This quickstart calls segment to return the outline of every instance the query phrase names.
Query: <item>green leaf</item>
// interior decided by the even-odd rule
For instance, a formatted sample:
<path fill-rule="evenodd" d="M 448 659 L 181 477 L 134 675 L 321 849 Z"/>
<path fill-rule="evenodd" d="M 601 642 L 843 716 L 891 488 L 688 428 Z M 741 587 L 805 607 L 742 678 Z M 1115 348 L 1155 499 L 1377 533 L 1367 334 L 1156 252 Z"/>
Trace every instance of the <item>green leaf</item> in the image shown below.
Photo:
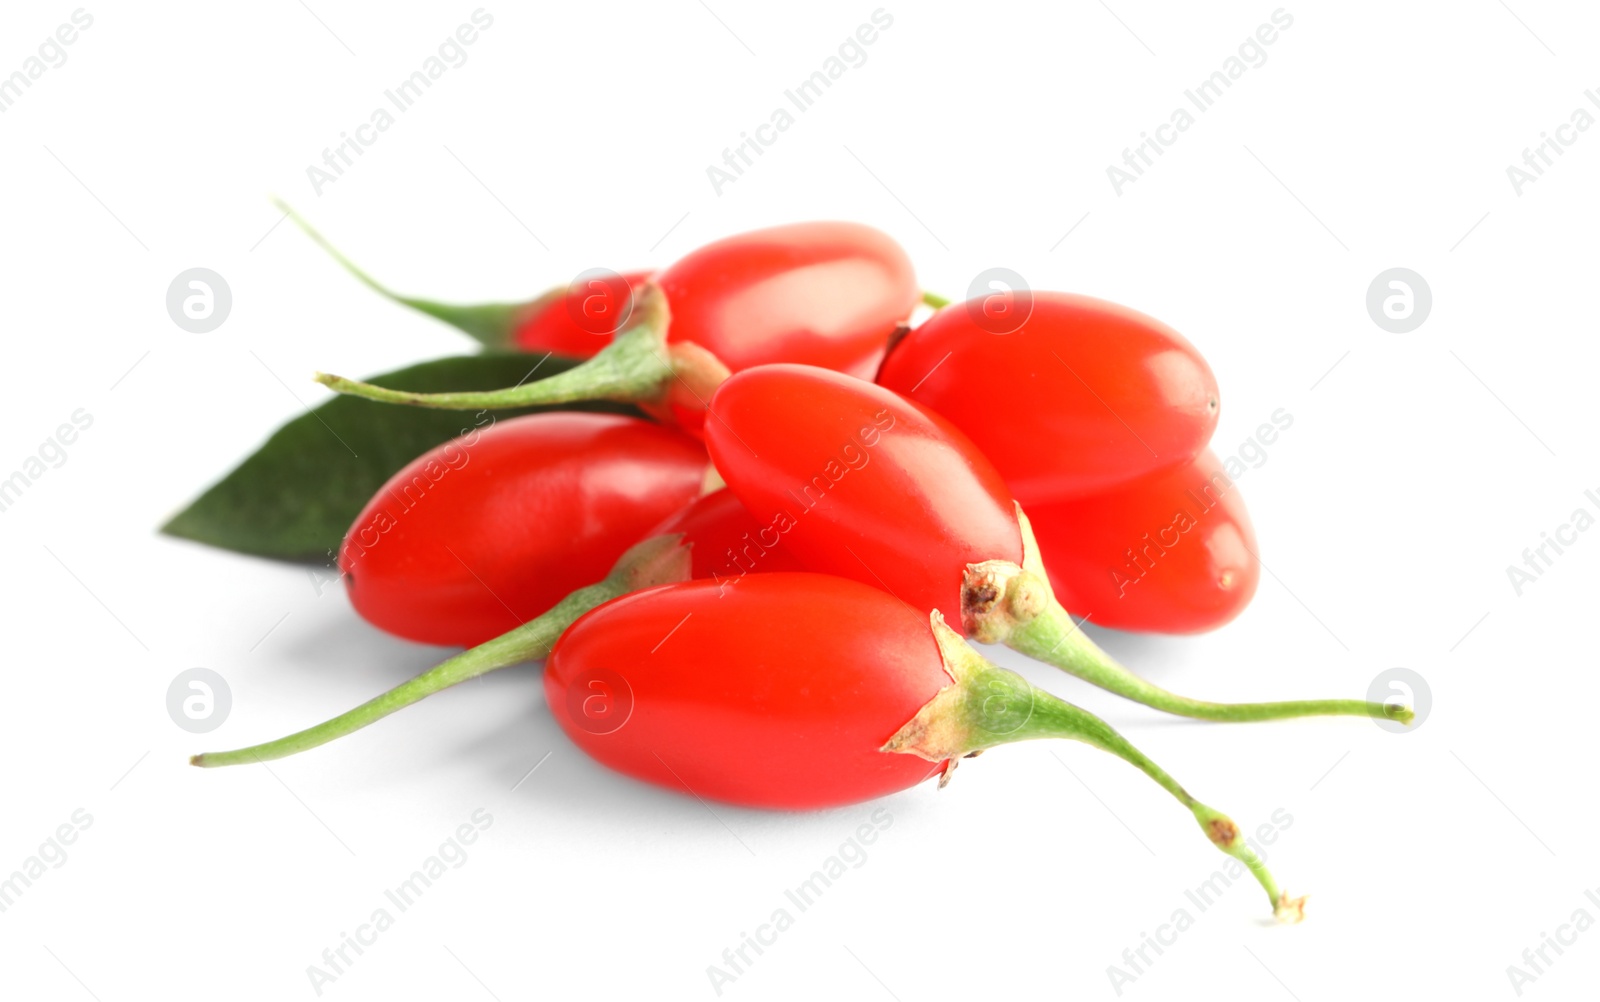
<path fill-rule="evenodd" d="M 286 559 L 325 562 L 338 550 L 347 529 L 377 490 L 407 463 L 429 449 L 471 429 L 481 420 L 476 414 L 386 405 L 341 395 L 280 427 L 256 452 L 162 527 L 162 533 L 244 553 Z M 541 379 L 573 368 L 580 361 L 551 356 L 497 353 L 438 359 L 372 378 L 381 386 L 420 392 L 497 389 L 525 379 L 535 370 Z M 540 411 L 575 410 L 640 415 L 635 408 L 607 401 L 488 411 L 497 420 Z"/>

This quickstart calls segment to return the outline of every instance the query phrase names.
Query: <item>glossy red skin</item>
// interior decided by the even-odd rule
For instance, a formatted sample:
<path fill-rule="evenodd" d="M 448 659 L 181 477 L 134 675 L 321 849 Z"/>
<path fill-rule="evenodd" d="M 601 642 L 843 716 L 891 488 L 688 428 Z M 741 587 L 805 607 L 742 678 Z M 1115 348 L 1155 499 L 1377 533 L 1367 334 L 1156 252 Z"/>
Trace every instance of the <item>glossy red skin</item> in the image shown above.
<path fill-rule="evenodd" d="M 655 279 L 664 291 L 672 313 L 668 341 L 691 341 L 709 350 L 733 371 L 780 360 L 866 374 L 897 323 L 907 319 L 921 297 L 910 259 L 894 240 L 872 227 L 843 222 L 811 222 L 774 227 L 730 237 L 697 249 L 659 273 Z"/>
<path fill-rule="evenodd" d="M 878 749 L 944 687 L 952 684 L 926 619 L 882 591 L 836 577 L 813 574 L 757 574 L 725 593 L 712 581 L 695 581 L 628 594 L 587 613 L 564 633 L 547 662 L 543 681 L 551 712 L 573 742 L 605 766 L 647 782 L 708 799 L 763 809 L 818 809 L 860 802 L 909 788 L 938 773 L 943 764 Z M 573 714 L 587 712 L 591 695 L 605 711 L 632 703 L 624 722 L 608 721 L 598 727 Z"/>
<path fill-rule="evenodd" d="M 1163 471 L 1106 493 L 1084 498 L 1036 505 L 1026 509 L 1059 602 L 1074 613 L 1100 625 L 1119 629 L 1171 633 L 1193 633 L 1213 629 L 1233 619 L 1252 600 L 1260 574 L 1255 537 L 1241 493 L 1209 449 L 1196 461 L 1178 469 Z"/>
<path fill-rule="evenodd" d="M 852 578 L 891 592 L 921 613 L 938 608 L 952 625 L 961 624 L 960 591 L 966 565 L 989 559 L 1022 561 L 1021 536 L 1011 497 L 998 473 L 966 438 L 944 418 L 880 386 L 827 370 L 795 365 L 769 365 L 737 373 L 718 388 L 705 429 L 708 450 L 729 487 L 758 519 L 770 523 L 782 513 L 791 523 L 782 544 L 811 570 Z"/>
<path fill-rule="evenodd" d="M 607 329 L 600 334 L 579 325 L 573 318 L 573 311 L 581 311 L 583 301 L 592 295 L 591 289 L 569 289 L 557 290 L 537 300 L 520 320 L 513 334 L 513 342 L 518 350 L 529 352 L 549 352 L 569 358 L 588 358 L 610 344 L 614 338 L 615 329 Z M 637 292 L 654 273 L 651 269 L 622 274 L 631 292 Z M 608 314 L 603 311 L 597 315 L 595 326 L 604 329 L 612 326 L 603 322 Z"/>
<path fill-rule="evenodd" d="M 385 631 L 428 644 L 471 646 L 493 638 L 542 613 L 574 589 L 601 580 L 624 550 L 641 539 L 644 533 L 698 494 L 706 468 L 706 455 L 697 442 L 652 423 L 619 415 L 550 412 L 503 420 L 433 449 L 396 474 L 363 510 L 346 537 L 339 557 L 351 602 L 360 615 Z"/>
<path fill-rule="evenodd" d="M 1199 352 L 1176 331 L 1157 320 L 1111 302 L 1058 292 L 1037 292 L 1027 322 L 1011 334 L 993 334 L 981 327 L 964 302 L 944 308 L 894 346 L 876 381 L 938 411 L 966 433 L 1000 471 L 1025 509 L 1040 501 L 1088 494 L 1190 462 L 1205 448 L 1217 423 L 1219 398 L 1215 378 Z"/>
<path fill-rule="evenodd" d="M 692 578 L 710 579 L 730 587 L 748 574 L 805 570 L 804 566 L 782 544 L 781 523 L 757 520 L 729 490 L 722 489 L 697 499 L 659 525 L 649 535 L 680 533 L 691 547 Z"/>

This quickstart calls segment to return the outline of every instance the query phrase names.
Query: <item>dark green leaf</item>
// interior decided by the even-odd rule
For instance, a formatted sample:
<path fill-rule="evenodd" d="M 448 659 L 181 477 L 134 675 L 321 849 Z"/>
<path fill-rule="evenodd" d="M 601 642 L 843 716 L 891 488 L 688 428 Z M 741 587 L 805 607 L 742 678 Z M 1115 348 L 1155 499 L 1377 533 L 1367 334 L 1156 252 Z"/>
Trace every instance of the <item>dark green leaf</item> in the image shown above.
<path fill-rule="evenodd" d="M 351 397 L 337 397 L 284 425 L 257 451 L 161 528 L 164 533 L 236 551 L 279 558 L 325 562 L 338 550 L 344 534 L 369 499 L 399 469 L 426 450 L 471 429 L 481 420 L 475 412 L 433 410 L 376 403 Z M 375 377 L 370 381 L 391 388 L 423 392 L 496 389 L 518 383 L 535 370 L 541 379 L 567 370 L 579 362 L 562 358 L 500 353 L 439 359 Z M 496 420 L 548 410 L 576 410 L 639 415 L 638 410 L 623 404 L 594 402 L 490 411 Z"/>

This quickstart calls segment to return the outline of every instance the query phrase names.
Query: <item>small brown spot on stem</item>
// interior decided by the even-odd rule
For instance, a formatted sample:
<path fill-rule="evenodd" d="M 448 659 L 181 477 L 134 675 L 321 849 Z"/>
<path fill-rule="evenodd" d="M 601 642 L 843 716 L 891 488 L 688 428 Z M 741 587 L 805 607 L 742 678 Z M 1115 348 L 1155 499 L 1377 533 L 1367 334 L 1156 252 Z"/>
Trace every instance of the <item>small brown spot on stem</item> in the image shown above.
<path fill-rule="evenodd" d="M 993 582 L 987 581 L 980 585 L 969 589 L 963 599 L 963 605 L 968 609 L 978 612 L 988 610 L 999 596 L 998 590 Z"/>
<path fill-rule="evenodd" d="M 1207 834 L 1211 841 L 1218 846 L 1225 849 L 1233 845 L 1237 840 L 1239 832 L 1237 825 L 1230 818 L 1220 817 L 1209 820 L 1206 827 Z"/>

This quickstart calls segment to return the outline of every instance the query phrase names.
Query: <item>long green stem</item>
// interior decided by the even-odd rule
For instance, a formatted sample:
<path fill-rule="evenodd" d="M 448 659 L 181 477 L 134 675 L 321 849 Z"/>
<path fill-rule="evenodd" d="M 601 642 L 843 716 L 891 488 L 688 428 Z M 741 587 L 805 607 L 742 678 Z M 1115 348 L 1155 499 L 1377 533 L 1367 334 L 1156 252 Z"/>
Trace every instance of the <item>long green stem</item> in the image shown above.
<path fill-rule="evenodd" d="M 1225 814 L 1197 800 L 1169 774 L 1098 716 L 1031 686 L 1033 699 L 1031 717 L 1027 723 L 1006 737 L 1011 741 L 1053 737 L 1074 739 L 1113 754 L 1135 766 L 1166 790 L 1190 811 L 1211 842 L 1220 850 L 1248 867 L 1266 893 L 1276 913 L 1282 919 L 1295 920 L 1299 918 L 1304 899 L 1289 899 L 1253 848 L 1240 835 L 1237 824 Z"/>
<path fill-rule="evenodd" d="M 1084 634 L 1071 615 L 1052 598 L 1044 611 L 1030 622 L 1012 630 L 1005 643 L 1015 650 L 1066 671 L 1094 685 L 1165 712 L 1200 719 L 1235 722 L 1249 722 L 1312 716 L 1349 715 L 1409 722 L 1413 715 L 1409 707 L 1354 699 L 1320 699 L 1243 703 L 1223 703 L 1199 700 L 1175 694 L 1142 678 L 1113 659 Z"/>
<path fill-rule="evenodd" d="M 543 657 L 561 631 L 549 622 L 556 610 L 552 611 L 504 635 L 449 659 L 424 673 L 353 709 L 314 726 L 275 740 L 231 751 L 204 753 L 191 757 L 191 765 L 206 767 L 236 765 L 282 758 L 313 748 L 349 734 L 439 691 L 495 670 Z"/>
<path fill-rule="evenodd" d="M 933 762 L 946 762 L 946 780 L 960 758 L 994 747 L 1028 740 L 1063 738 L 1086 743 L 1123 759 L 1147 775 L 1188 809 L 1210 841 L 1223 852 L 1245 864 L 1261 885 L 1280 920 L 1295 921 L 1302 917 L 1304 898 L 1289 899 L 1230 817 L 1194 798 L 1182 785 L 1101 718 L 1028 683 L 1017 674 L 989 663 L 935 612 L 930 617 L 932 631 L 954 684 L 940 691 L 881 748 L 884 752 L 914 754 Z"/>
<path fill-rule="evenodd" d="M 338 392 L 376 401 L 433 408 L 471 410 L 555 404 L 584 400 L 611 400 L 629 402 L 650 402 L 659 399 L 677 376 L 676 358 L 664 341 L 669 318 L 667 304 L 657 287 L 649 284 L 637 298 L 632 324 L 604 349 L 583 363 L 550 377 L 499 390 L 470 392 L 419 393 L 395 390 L 319 372 L 315 380 Z"/>
<path fill-rule="evenodd" d="M 1002 643 L 1028 656 L 1061 669 L 1102 688 L 1164 712 L 1200 719 L 1240 722 L 1327 715 L 1361 716 L 1409 723 L 1415 715 L 1410 707 L 1352 699 L 1325 699 L 1246 703 L 1217 703 L 1178 695 L 1140 678 L 1092 642 L 1054 596 L 1028 518 L 1019 505 L 1015 508 L 1023 543 L 1023 564 L 995 560 L 969 565 L 962 585 L 963 623 L 968 635 L 982 642 Z"/>
<path fill-rule="evenodd" d="M 347 257 L 284 201 L 273 197 L 273 204 L 287 215 L 306 235 L 355 278 L 379 294 L 396 303 L 418 311 L 456 327 L 491 348 L 503 349 L 510 348 L 518 319 L 564 293 L 562 289 L 554 289 L 530 301 L 513 303 L 503 302 L 472 305 L 443 303 L 399 294 L 376 280 Z"/>
<path fill-rule="evenodd" d="M 689 578 L 688 553 L 679 535 L 654 537 L 628 550 L 603 581 L 574 591 L 544 614 L 503 635 L 446 660 L 430 670 L 349 711 L 317 725 L 276 740 L 231 751 L 204 753 L 191 757 L 192 766 L 211 767 L 245 764 L 281 758 L 318 746 L 365 727 L 432 694 L 483 674 L 523 662 L 543 659 L 568 626 L 586 612 L 611 599 L 640 588 Z"/>
<path fill-rule="evenodd" d="M 932 292 L 924 291 L 921 296 L 921 299 L 924 304 L 935 309 L 940 309 L 950 304 L 950 300 Z"/>

